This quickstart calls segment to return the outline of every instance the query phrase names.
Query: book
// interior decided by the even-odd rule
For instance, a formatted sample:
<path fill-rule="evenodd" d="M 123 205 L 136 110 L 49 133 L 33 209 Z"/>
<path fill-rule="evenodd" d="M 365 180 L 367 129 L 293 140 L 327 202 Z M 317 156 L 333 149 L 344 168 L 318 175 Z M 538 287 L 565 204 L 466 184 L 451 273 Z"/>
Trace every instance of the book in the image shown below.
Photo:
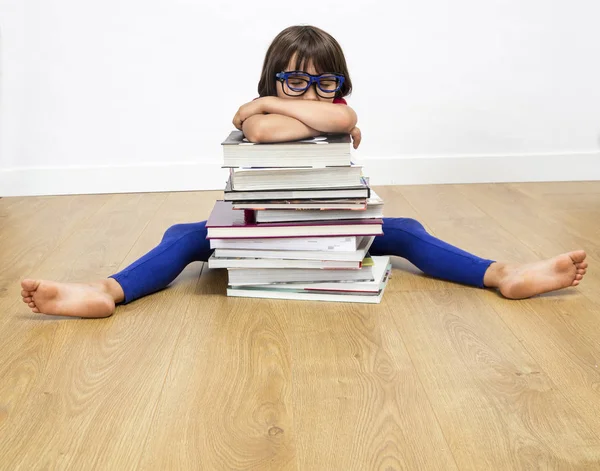
<path fill-rule="evenodd" d="M 314 282 L 300 283 L 302 282 L 290 283 L 281 283 L 253 285 L 254 284 L 242 285 L 236 285 L 235 288 L 252 289 L 271 289 L 296 291 L 303 290 L 312 291 L 372 293 L 378 293 L 381 289 L 385 280 L 392 268 L 389 256 L 373 256 L 373 281 L 342 281 L 322 282 L 318 283 Z"/>
<path fill-rule="evenodd" d="M 362 177 L 360 184 L 352 187 L 338 188 L 333 189 L 329 187 L 313 189 L 306 189 L 290 188 L 278 190 L 244 191 L 237 191 L 232 189 L 231 182 L 231 178 L 228 179 L 224 192 L 224 201 L 243 201 L 250 200 L 254 201 L 263 200 L 291 200 L 314 199 L 360 198 L 367 199 L 370 195 L 370 189 L 367 178 Z"/>
<path fill-rule="evenodd" d="M 249 289 L 270 289 L 296 291 L 314 291 L 327 292 L 358 293 L 378 293 L 383 288 L 385 283 L 391 272 L 392 266 L 389 257 L 373 256 L 373 271 L 374 281 L 346 281 L 342 282 L 340 281 L 316 283 L 281 283 L 270 285 L 251 285 L 237 286 L 238 288 Z"/>
<path fill-rule="evenodd" d="M 330 253 L 354 253 L 358 248 L 363 239 L 362 237 L 351 236 L 347 237 L 327 237 L 293 238 L 262 238 L 254 239 L 250 238 L 244 239 L 210 239 L 210 245 L 211 249 L 236 250 L 244 251 L 248 250 L 303 251 L 327 251 Z"/>
<path fill-rule="evenodd" d="M 363 210 L 367 209 L 367 200 L 361 198 L 343 199 L 335 199 L 277 200 L 248 201 L 238 202 L 233 204 L 233 209 L 238 210 L 253 210 L 257 211 L 264 210 L 348 210 Z"/>
<path fill-rule="evenodd" d="M 260 223 L 306 221 L 310 220 L 315 221 L 343 219 L 360 219 L 383 218 L 383 202 L 373 190 L 370 197 L 367 201 L 367 207 L 364 209 L 338 210 L 332 209 L 323 209 L 319 204 L 312 209 L 308 208 L 283 210 L 268 209 L 262 210 L 256 210 L 256 221 Z"/>
<path fill-rule="evenodd" d="M 357 219 L 351 220 L 317 221 L 286 222 L 278 223 L 261 223 L 251 222 L 244 218 L 246 211 L 237 211 L 233 209 L 231 202 L 217 201 L 206 224 L 208 239 L 251 238 L 290 237 L 290 238 L 326 236 L 374 236 L 382 234 L 383 219 Z"/>
<path fill-rule="evenodd" d="M 243 268 L 248 269 L 263 268 L 310 269 L 343 270 L 359 270 L 362 266 L 362 261 L 342 260 L 322 260 L 300 259 L 287 259 L 265 258 L 256 257 L 224 258 L 216 257 L 214 253 L 208 260 L 208 268 L 224 268 L 228 269 Z"/>
<path fill-rule="evenodd" d="M 291 188 L 301 189 L 320 188 L 341 188 L 359 186 L 362 181 L 362 166 L 344 166 L 342 167 L 312 168 L 240 168 L 230 169 L 230 176 L 232 189 L 238 191 L 273 190 L 279 190 Z"/>
<path fill-rule="evenodd" d="M 370 283 L 378 290 L 362 291 L 356 291 L 350 290 L 346 291 L 325 289 L 307 289 L 303 288 L 307 284 L 298 284 L 295 289 L 290 285 L 286 284 L 278 285 L 254 286 L 235 286 L 229 285 L 227 289 L 227 296 L 296 300 L 305 300 L 339 302 L 360 303 L 369 303 L 376 304 L 380 303 L 391 274 L 391 265 L 389 262 L 389 257 L 380 257 L 383 259 L 375 262 L 378 275 Z M 383 270 L 379 266 L 386 266 Z M 330 283 L 333 284 L 345 284 L 343 283 Z M 349 286 L 354 283 L 348 283 Z"/>
<path fill-rule="evenodd" d="M 293 268 L 255 268 L 251 269 L 243 268 L 228 269 L 228 282 L 230 286 L 251 285 L 271 285 L 281 283 L 314 283 L 338 281 L 374 281 L 373 266 L 367 265 L 357 269 L 342 269 L 338 270 Z"/>
<path fill-rule="evenodd" d="M 301 140 L 281 143 L 251 143 L 243 135 L 242 131 L 237 130 L 231 132 L 227 138 L 221 143 L 224 157 L 223 167 L 314 167 L 343 166 L 350 165 L 351 159 L 351 140 L 349 134 L 329 134 Z"/>
<path fill-rule="evenodd" d="M 296 259 L 309 260 L 348 261 L 361 262 L 367 255 L 368 251 L 374 240 L 374 237 L 362 237 L 356 250 L 352 251 L 322 250 L 272 250 L 254 249 L 252 250 L 219 248 L 214 250 L 214 256 L 218 258 L 252 258 L 275 259 L 285 259 L 292 260 Z M 299 239 L 284 239 L 293 241 Z"/>

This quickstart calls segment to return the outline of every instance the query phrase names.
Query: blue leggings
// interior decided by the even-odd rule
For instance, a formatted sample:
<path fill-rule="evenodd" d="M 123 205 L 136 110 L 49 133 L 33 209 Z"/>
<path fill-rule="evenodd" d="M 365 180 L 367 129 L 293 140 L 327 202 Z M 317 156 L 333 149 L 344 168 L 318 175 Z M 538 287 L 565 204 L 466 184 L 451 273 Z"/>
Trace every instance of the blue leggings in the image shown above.
<path fill-rule="evenodd" d="M 370 249 L 371 255 L 391 255 L 405 258 L 429 276 L 459 283 L 484 288 L 484 274 L 493 261 L 482 259 L 448 244 L 430 235 L 417 220 L 406 218 L 384 218 L 384 235 L 376 237 Z M 178 224 L 167 229 L 159 245 L 142 257 L 120 272 L 112 276 L 121 286 L 125 295 L 125 304 L 167 287 L 183 270 L 189 263 L 197 261 L 207 261 L 212 252 L 209 242 L 206 238 L 206 221 L 196 223 Z"/>

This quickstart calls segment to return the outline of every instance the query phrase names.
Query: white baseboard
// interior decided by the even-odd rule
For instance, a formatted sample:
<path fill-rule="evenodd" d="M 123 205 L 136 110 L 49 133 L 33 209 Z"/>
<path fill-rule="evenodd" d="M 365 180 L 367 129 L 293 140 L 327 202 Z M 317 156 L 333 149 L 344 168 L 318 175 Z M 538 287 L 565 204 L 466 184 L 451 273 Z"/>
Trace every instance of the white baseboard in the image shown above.
<path fill-rule="evenodd" d="M 371 184 L 376 185 L 450 184 L 469 183 L 489 183 L 563 181 L 593 181 L 600 180 L 600 152 L 586 152 L 584 153 L 558 154 L 540 154 L 473 156 L 424 157 L 418 158 L 385 158 L 363 159 L 361 163 L 366 168 L 364 173 L 371 176 Z"/>
<path fill-rule="evenodd" d="M 227 170 L 221 168 L 219 163 L 168 163 L 164 164 L 147 164 L 116 166 L 106 166 L 38 168 L 20 168 L 0 171 L 0 196 L 22 196 L 125 193 L 182 191 L 223 189 L 227 178 Z"/>
<path fill-rule="evenodd" d="M 414 157 L 362 158 L 358 163 L 364 165 L 364 174 L 370 177 L 372 185 L 403 185 L 426 184 L 561 181 L 583 181 L 600 180 L 600 152 L 570 154 L 543 154 L 498 156 Z M 141 165 L 2 169 L 0 173 L 0 196 L 17 196 L 122 193 L 209 190 L 223 190 L 227 176 L 227 170 L 221 168 L 219 163 L 200 163 L 193 163 L 139 164 Z"/>

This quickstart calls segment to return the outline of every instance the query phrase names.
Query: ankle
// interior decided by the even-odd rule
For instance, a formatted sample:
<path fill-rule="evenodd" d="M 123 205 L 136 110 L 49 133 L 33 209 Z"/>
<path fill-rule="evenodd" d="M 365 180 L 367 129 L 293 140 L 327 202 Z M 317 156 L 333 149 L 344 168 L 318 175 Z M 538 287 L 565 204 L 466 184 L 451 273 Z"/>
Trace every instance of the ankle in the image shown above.
<path fill-rule="evenodd" d="M 491 288 L 498 288 L 503 280 L 507 274 L 508 270 L 508 264 L 503 262 L 493 262 L 486 271 L 484 275 L 484 286 Z"/>
<path fill-rule="evenodd" d="M 100 280 L 97 283 L 102 290 L 112 297 L 112 298 L 116 304 L 122 302 L 124 299 L 124 292 L 121 286 L 115 279 L 111 278 Z"/>

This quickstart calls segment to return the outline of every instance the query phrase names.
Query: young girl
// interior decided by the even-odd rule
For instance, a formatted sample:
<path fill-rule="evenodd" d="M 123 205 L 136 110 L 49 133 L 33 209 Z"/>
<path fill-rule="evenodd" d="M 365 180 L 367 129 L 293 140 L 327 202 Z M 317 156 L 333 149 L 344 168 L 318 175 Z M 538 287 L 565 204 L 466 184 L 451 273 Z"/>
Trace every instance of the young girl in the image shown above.
<path fill-rule="evenodd" d="M 319 28 L 308 26 L 294 26 L 284 30 L 273 41 L 266 54 L 258 87 L 259 98 L 241 106 L 233 118 L 233 123 L 252 142 L 271 142 L 296 140 L 331 132 L 352 134 L 354 149 L 360 145 L 361 133 L 356 126 L 357 116 L 343 98 L 353 90 L 343 51 L 335 39 Z M 418 221 L 406 218 L 384 218 L 384 235 L 376 238 L 370 250 L 373 255 L 392 255 L 406 258 L 429 276 L 483 288 L 497 288 L 506 298 L 519 299 L 579 284 L 586 272 L 587 265 L 585 252 L 580 250 L 560 255 L 544 261 L 523 265 L 485 260 L 454 247 L 430 235 Z M 26 279 L 22 281 L 22 299 L 36 313 L 82 317 L 106 317 L 114 313 L 115 305 L 127 303 L 167 287 L 190 262 L 207 261 L 211 253 L 204 222 L 174 225 L 167 230 L 158 246 L 122 271 L 105 279 L 85 284 L 59 283 L 50 281 Z"/>

